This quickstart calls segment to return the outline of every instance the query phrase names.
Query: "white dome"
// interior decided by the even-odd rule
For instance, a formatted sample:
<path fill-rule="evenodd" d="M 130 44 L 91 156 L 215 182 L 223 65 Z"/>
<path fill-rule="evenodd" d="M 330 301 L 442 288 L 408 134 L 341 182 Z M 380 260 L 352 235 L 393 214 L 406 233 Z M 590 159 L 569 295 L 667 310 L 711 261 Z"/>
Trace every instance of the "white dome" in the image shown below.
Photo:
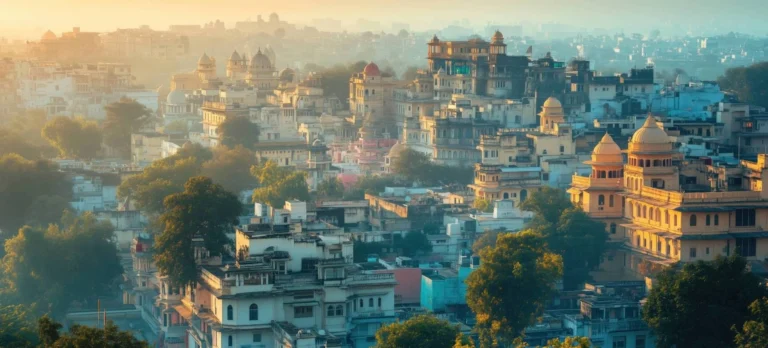
<path fill-rule="evenodd" d="M 169 93 L 166 100 L 166 104 L 171 105 L 183 105 L 187 103 L 185 94 L 182 90 L 175 89 Z"/>

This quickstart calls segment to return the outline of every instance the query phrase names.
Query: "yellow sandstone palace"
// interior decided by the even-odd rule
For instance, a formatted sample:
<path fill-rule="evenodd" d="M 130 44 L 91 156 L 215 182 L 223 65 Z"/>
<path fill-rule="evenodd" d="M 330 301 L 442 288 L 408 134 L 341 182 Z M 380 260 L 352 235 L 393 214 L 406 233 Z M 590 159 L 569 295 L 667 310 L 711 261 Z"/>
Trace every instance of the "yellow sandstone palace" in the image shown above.
<path fill-rule="evenodd" d="M 593 168 L 589 177 L 574 175 L 569 193 L 573 202 L 580 205 L 592 217 L 604 221 L 612 241 L 620 243 L 627 251 L 623 264 L 634 269 L 644 261 L 661 266 L 683 261 L 711 260 L 717 255 L 739 254 L 754 262 L 765 260 L 768 254 L 768 187 L 762 186 L 768 172 L 765 154 L 759 154 L 755 162 L 742 160 L 737 164 L 715 163 L 710 159 L 685 159 L 653 117 L 649 116 L 641 128 L 637 130 L 629 141 L 628 150 L 622 151 L 607 133 L 594 149 L 590 161 L 585 162 Z"/>

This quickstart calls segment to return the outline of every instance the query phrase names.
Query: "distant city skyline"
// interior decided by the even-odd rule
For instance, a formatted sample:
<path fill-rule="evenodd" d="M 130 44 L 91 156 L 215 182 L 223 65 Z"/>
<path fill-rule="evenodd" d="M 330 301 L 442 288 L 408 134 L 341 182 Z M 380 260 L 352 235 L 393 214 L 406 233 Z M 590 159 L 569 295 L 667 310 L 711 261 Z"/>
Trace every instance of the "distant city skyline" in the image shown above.
<path fill-rule="evenodd" d="M 391 23 L 406 23 L 414 30 L 439 29 L 458 22 L 478 29 L 490 23 L 497 25 L 530 24 L 528 30 L 533 30 L 542 23 L 559 23 L 574 31 L 590 31 L 597 28 L 618 32 L 647 32 L 657 27 L 663 35 L 678 36 L 690 31 L 694 34 L 713 34 L 734 31 L 763 36 L 768 34 L 768 29 L 759 11 L 750 10 L 763 5 L 760 0 L 736 0 L 724 8 L 721 2 L 699 1 L 694 8 L 683 0 L 648 0 L 642 3 L 623 3 L 605 0 L 594 0 L 584 3 L 568 2 L 560 0 L 520 0 L 512 2 L 497 0 L 484 1 L 482 6 L 471 6 L 455 0 L 430 0 L 415 2 L 400 0 L 361 3 L 349 0 L 340 0 L 318 6 L 308 0 L 288 1 L 266 0 L 258 3 L 242 0 L 223 2 L 169 0 L 157 1 L 144 0 L 127 3 L 110 0 L 37 0 L 22 2 L 3 1 L 4 10 L 0 14 L 0 36 L 35 39 L 35 32 L 50 29 L 57 33 L 79 26 L 85 31 L 103 31 L 147 25 L 157 30 L 166 30 L 171 24 L 198 24 L 218 20 L 224 21 L 229 29 L 238 21 L 255 20 L 260 15 L 266 20 L 271 12 L 277 12 L 283 20 L 311 26 L 313 19 L 331 18 L 342 22 L 345 29 L 353 29 L 360 18 L 381 23 L 381 30 L 392 30 Z"/>

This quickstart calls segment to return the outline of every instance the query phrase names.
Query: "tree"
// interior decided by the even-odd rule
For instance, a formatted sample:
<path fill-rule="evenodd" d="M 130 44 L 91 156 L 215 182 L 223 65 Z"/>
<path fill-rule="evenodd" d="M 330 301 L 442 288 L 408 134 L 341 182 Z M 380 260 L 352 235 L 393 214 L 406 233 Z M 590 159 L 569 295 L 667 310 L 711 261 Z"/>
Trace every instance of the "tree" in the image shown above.
<path fill-rule="evenodd" d="M 406 149 L 401 151 L 398 157 L 393 160 L 392 167 L 393 172 L 404 177 L 408 180 L 418 182 L 425 185 L 438 185 L 454 183 L 467 184 L 471 182 L 474 176 L 472 168 L 453 167 L 445 165 L 439 165 L 431 162 L 430 158 L 426 155 L 411 149 Z"/>
<path fill-rule="evenodd" d="M 163 201 L 167 195 L 183 191 L 185 183 L 191 178 L 201 174 L 203 163 L 214 159 L 211 151 L 197 144 L 185 144 L 175 155 L 155 161 L 139 174 L 128 177 L 118 186 L 118 197 L 129 200 L 135 204 L 137 208 L 141 209 L 150 214 L 161 214 L 164 208 Z M 216 169 L 216 173 L 224 171 L 228 169 Z M 242 164 L 236 163 L 237 167 Z"/>
<path fill-rule="evenodd" d="M 416 79 L 418 72 L 419 68 L 414 66 L 411 66 L 407 67 L 402 76 L 402 80 L 407 81 L 412 81 Z"/>
<path fill-rule="evenodd" d="M 31 348 L 37 346 L 37 335 L 31 310 L 28 306 L 20 305 L 9 305 L 5 306 L 0 306 L 0 347 L 15 348 Z"/>
<path fill-rule="evenodd" d="M 238 144 L 235 148 L 219 147 L 213 149 L 213 158 L 203 163 L 202 168 L 202 175 L 209 177 L 216 183 L 221 185 L 225 189 L 230 192 L 237 194 L 244 190 L 253 189 L 257 183 L 255 178 L 251 175 L 250 168 L 257 164 L 256 158 L 252 151 Z"/>
<path fill-rule="evenodd" d="M 750 314 L 750 304 L 767 295 L 766 289 L 760 284 L 760 280 L 747 269 L 745 259 L 736 255 L 726 258 L 719 255 L 714 261 L 708 262 L 701 261 L 685 264 L 680 270 L 674 267 L 666 269 L 657 274 L 657 278 L 650 292 L 642 312 L 643 318 L 656 335 L 658 347 L 728 347 L 734 344 L 735 333 L 732 327 L 742 327 Z M 713 318 L 713 320 L 702 320 L 702 318 Z"/>
<path fill-rule="evenodd" d="M 419 315 L 402 322 L 397 322 L 383 326 L 378 329 L 375 336 L 378 348 L 439 348 L 452 347 L 460 336 L 460 332 L 457 326 L 453 326 L 448 322 L 437 318 L 431 315 Z"/>
<path fill-rule="evenodd" d="M 545 345 L 540 348 L 590 348 L 592 347 L 591 343 L 589 339 L 585 337 L 580 337 L 570 336 L 561 341 L 557 337 L 548 341 Z M 515 345 L 516 348 L 526 348 L 530 346 L 521 340 L 520 342 L 516 342 Z"/>
<path fill-rule="evenodd" d="M 321 71 L 321 83 L 326 96 L 337 96 L 341 102 L 346 104 L 350 92 L 349 89 L 349 81 L 351 74 L 360 73 L 367 64 L 365 61 L 360 61 L 347 65 L 343 65 L 339 64 Z"/>
<path fill-rule="evenodd" d="M 473 253 L 480 254 L 482 250 L 489 247 L 491 248 L 495 247 L 498 237 L 503 234 L 508 233 L 503 231 L 497 230 L 488 230 L 483 232 L 481 236 L 473 243 L 472 248 Z"/>
<path fill-rule="evenodd" d="M 48 315 L 44 315 L 43 317 L 39 318 L 37 323 L 38 329 L 38 336 L 44 347 L 50 347 L 54 345 L 58 341 L 60 337 L 59 331 L 62 327 L 62 325 L 52 319 Z"/>
<path fill-rule="evenodd" d="M 394 240 L 394 246 L 397 248 L 402 250 L 403 255 L 410 257 L 415 256 L 420 253 L 430 252 L 432 250 L 432 246 L 426 235 L 418 231 L 409 231 L 405 236 L 395 235 Z"/>
<path fill-rule="evenodd" d="M 764 297 L 755 301 L 749 306 L 750 314 L 750 320 L 746 321 L 739 331 L 734 325 L 733 330 L 736 331 L 735 343 L 738 348 L 755 348 L 768 347 L 768 298 Z"/>
<path fill-rule="evenodd" d="M 604 224 L 591 218 L 578 207 L 574 207 L 562 190 L 546 187 L 541 191 L 533 193 L 528 199 L 521 203 L 521 209 L 534 212 L 535 216 L 528 227 L 542 234 L 545 238 L 551 250 L 563 256 L 564 268 L 564 289 L 576 289 L 589 278 L 589 271 L 600 265 L 608 238 Z"/>
<path fill-rule="evenodd" d="M 218 126 L 217 131 L 221 144 L 228 147 L 233 148 L 240 145 L 248 149 L 253 150 L 258 142 L 260 133 L 259 126 L 245 117 L 228 117 Z"/>
<path fill-rule="evenodd" d="M 341 198 L 344 194 L 344 186 L 342 182 L 337 178 L 330 178 L 320 182 L 317 187 L 317 191 L 318 195 L 325 198 L 329 198 L 334 199 Z"/>
<path fill-rule="evenodd" d="M 764 107 L 768 107 L 768 62 L 759 62 L 747 67 L 739 67 L 729 68 L 725 73 L 725 75 L 718 78 L 718 82 L 723 90 L 734 92 L 741 102 L 757 105 Z"/>
<path fill-rule="evenodd" d="M 344 200 L 360 200 L 364 199 L 365 194 L 377 194 L 382 191 L 388 186 L 393 186 L 401 184 L 395 176 L 389 175 L 376 176 L 370 175 L 365 175 L 367 176 L 360 177 L 344 195 Z"/>
<path fill-rule="evenodd" d="M 38 159 L 42 157 L 42 148 L 32 144 L 22 136 L 16 132 L 0 126 L 0 157 L 9 154 L 17 154 L 27 159 Z"/>
<path fill-rule="evenodd" d="M 96 157 L 101 150 L 102 136 L 101 130 L 95 122 L 86 120 L 82 118 L 73 119 L 65 116 L 60 116 L 49 121 L 44 127 L 42 131 L 43 137 L 53 146 L 59 151 L 60 156 L 79 159 L 91 159 Z"/>
<path fill-rule="evenodd" d="M 493 206 L 489 200 L 482 198 L 476 198 L 474 202 L 473 203 L 473 208 L 478 210 L 479 211 L 488 213 L 493 211 Z"/>
<path fill-rule="evenodd" d="M 41 132 L 47 121 L 47 115 L 44 109 L 29 109 L 24 112 L 24 114 L 14 117 L 9 124 L 9 130 L 17 134 L 18 134 L 31 144 L 37 146 L 47 146 L 47 141 L 42 136 Z"/>
<path fill-rule="evenodd" d="M 252 167 L 252 174 L 259 179 L 261 187 L 254 190 L 252 197 L 253 202 L 265 203 L 275 208 L 282 208 L 287 200 L 298 200 L 305 201 L 309 200 L 309 192 L 306 181 L 306 172 L 291 171 L 285 168 L 280 168 L 274 161 L 267 161 L 263 167 Z"/>
<path fill-rule="evenodd" d="M 500 235 L 494 248 L 486 248 L 480 252 L 481 262 L 480 267 L 470 274 L 466 281 L 467 285 L 467 303 L 476 315 L 478 331 L 485 346 L 496 344 L 497 337 L 506 342 L 512 342 L 514 338 L 519 336 L 527 326 L 532 325 L 541 314 L 554 289 L 555 282 L 562 276 L 562 258 L 547 249 L 545 240 L 538 234 L 527 231 L 518 233 Z"/>
<path fill-rule="evenodd" d="M 232 228 L 242 208 L 241 204 L 235 195 L 227 191 L 220 185 L 214 184 L 210 178 L 202 177 L 193 177 L 186 182 L 183 192 L 170 195 L 164 199 L 165 213 L 160 217 L 160 221 L 164 228 L 163 233 L 156 237 L 154 259 L 160 273 L 169 277 L 170 282 L 176 286 L 182 286 L 196 282 L 198 278 L 198 272 L 192 242 L 193 238 L 199 237 L 203 239 L 205 248 L 212 255 L 221 255 L 228 242 L 226 231 Z"/>
<path fill-rule="evenodd" d="M 60 172 L 57 165 L 51 162 L 43 160 L 27 160 L 17 155 L 13 154 L 0 157 L 0 230 L 2 239 L 12 237 L 25 222 L 37 221 L 42 225 L 57 221 L 64 209 L 68 209 L 72 196 L 72 184 L 66 177 L 64 173 Z M 41 207 L 33 205 L 45 196 L 57 196 L 61 198 L 57 200 L 58 204 L 45 206 L 48 211 L 44 212 L 40 211 Z M 57 217 L 51 221 L 38 221 L 43 217 L 53 215 Z"/>
<path fill-rule="evenodd" d="M 150 348 L 147 342 L 138 340 L 131 331 L 122 331 L 111 321 L 107 321 L 106 325 L 102 328 L 97 328 L 79 325 L 73 325 L 68 332 L 57 337 L 53 344 L 47 347 L 56 348 L 95 348 L 110 347 L 133 348 Z M 47 327 L 62 326 L 56 322 L 55 324 L 46 324 Z M 44 324 L 40 323 L 41 327 Z"/>
<path fill-rule="evenodd" d="M 49 304 L 49 309 L 55 314 L 62 314 L 73 301 L 86 301 L 110 293 L 113 282 L 123 271 L 115 245 L 112 241 L 113 231 L 111 224 L 98 221 L 92 214 L 88 213 L 78 216 L 68 213 L 63 216 L 59 224 L 52 224 L 45 228 L 24 227 L 16 236 L 5 243 L 5 256 L 2 261 L 5 275 L 4 286 L 22 304 L 42 303 Z"/>
<path fill-rule="evenodd" d="M 110 104 L 105 107 L 106 113 L 106 118 L 103 125 L 104 139 L 106 144 L 126 156 L 130 155 L 130 146 L 131 134 L 139 131 L 141 127 L 149 123 L 153 119 L 151 111 L 143 105 L 132 99 L 123 98 L 120 100 Z"/>

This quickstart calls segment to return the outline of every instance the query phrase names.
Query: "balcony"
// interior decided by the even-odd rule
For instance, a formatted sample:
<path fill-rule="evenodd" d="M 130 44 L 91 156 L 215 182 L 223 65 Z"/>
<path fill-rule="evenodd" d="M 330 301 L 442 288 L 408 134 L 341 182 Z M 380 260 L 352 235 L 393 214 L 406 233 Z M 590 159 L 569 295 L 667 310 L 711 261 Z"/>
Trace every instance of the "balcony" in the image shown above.
<path fill-rule="evenodd" d="M 621 188 L 622 184 L 621 178 L 596 178 L 577 175 L 572 175 L 572 185 L 580 187 L 594 187 L 617 188 Z"/>
<path fill-rule="evenodd" d="M 374 284 L 391 283 L 395 283 L 394 273 L 375 273 L 373 274 L 357 274 L 347 278 L 347 284 L 354 285 Z"/>

